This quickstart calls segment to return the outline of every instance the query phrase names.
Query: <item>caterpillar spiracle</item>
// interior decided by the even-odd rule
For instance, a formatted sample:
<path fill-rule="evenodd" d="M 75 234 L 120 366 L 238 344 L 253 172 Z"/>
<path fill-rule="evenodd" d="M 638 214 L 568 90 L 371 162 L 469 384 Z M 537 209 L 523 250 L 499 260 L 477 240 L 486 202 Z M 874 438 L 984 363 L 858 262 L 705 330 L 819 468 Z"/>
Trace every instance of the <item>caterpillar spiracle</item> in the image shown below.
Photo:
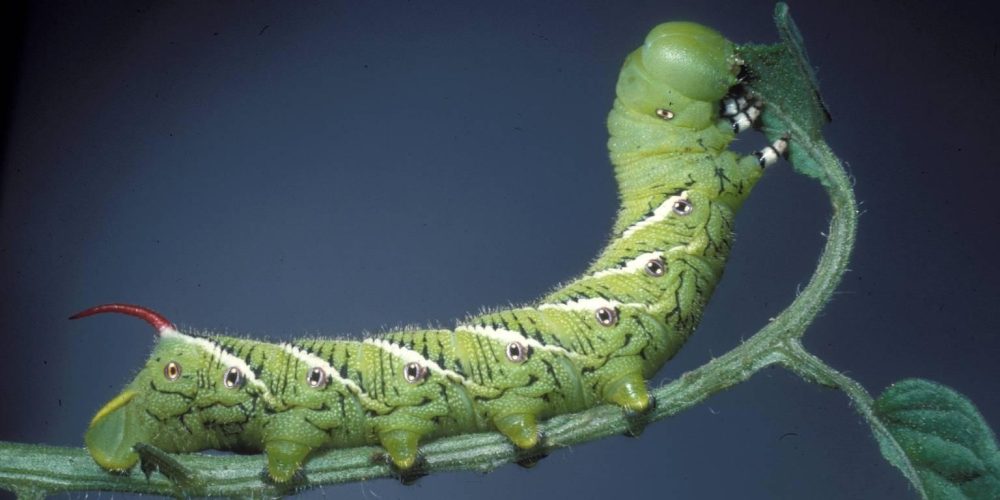
<path fill-rule="evenodd" d="M 656 26 L 623 64 L 608 122 L 610 154 L 619 188 L 621 206 L 610 242 L 585 273 L 532 304 L 470 316 L 449 329 L 393 331 L 362 340 L 308 338 L 277 344 L 229 336 L 181 332 L 160 314 L 138 305 L 106 304 L 79 312 L 73 318 L 113 312 L 139 317 L 156 328 L 158 339 L 149 360 L 122 392 L 96 412 L 84 437 L 93 460 L 109 471 L 129 471 L 140 459 L 133 446 L 142 442 L 172 453 L 212 449 L 265 452 L 269 476 L 276 482 L 289 482 L 316 450 L 378 443 L 399 471 L 412 470 L 417 463 L 420 444 L 441 436 L 496 429 L 524 450 L 540 445 L 539 420 L 609 402 L 629 412 L 645 412 L 652 404 L 645 381 L 676 354 L 699 321 L 701 312 L 721 274 L 731 245 L 734 215 L 764 171 L 784 153 L 788 143 L 781 139 L 753 155 L 741 155 L 727 149 L 736 134 L 754 125 L 761 106 L 739 89 L 742 61 L 734 45 L 715 31 L 694 23 L 672 22 Z"/>

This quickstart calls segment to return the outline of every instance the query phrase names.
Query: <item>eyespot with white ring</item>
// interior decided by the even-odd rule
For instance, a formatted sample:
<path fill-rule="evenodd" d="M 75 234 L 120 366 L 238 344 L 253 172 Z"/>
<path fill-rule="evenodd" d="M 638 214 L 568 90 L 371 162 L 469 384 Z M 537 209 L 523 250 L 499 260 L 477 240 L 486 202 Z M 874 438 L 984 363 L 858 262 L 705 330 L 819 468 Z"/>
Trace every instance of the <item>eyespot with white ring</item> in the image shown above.
<path fill-rule="evenodd" d="M 315 388 L 320 388 L 326 385 L 328 380 L 326 372 L 321 367 L 314 367 L 307 373 L 306 380 L 309 386 Z"/>
<path fill-rule="evenodd" d="M 404 379 L 411 384 L 416 384 L 421 382 L 427 378 L 428 374 L 428 369 L 424 366 L 416 362 L 409 362 L 404 365 L 403 372 Z"/>
<path fill-rule="evenodd" d="M 167 380 L 172 381 L 179 379 L 182 371 L 180 365 L 174 361 L 170 361 L 164 368 L 164 375 Z"/>
<path fill-rule="evenodd" d="M 666 266 L 661 258 L 653 258 L 646 262 L 644 269 L 646 273 L 650 276 L 655 277 L 661 277 L 665 274 L 666 270 Z"/>
<path fill-rule="evenodd" d="M 530 352 L 530 348 L 516 341 L 509 343 L 506 347 L 506 356 L 509 361 L 516 363 L 523 363 L 528 359 Z"/>
<path fill-rule="evenodd" d="M 595 310 L 595 316 L 600 325 L 608 327 L 613 326 L 618 322 L 618 313 L 614 308 L 606 307 L 601 307 Z"/>
<path fill-rule="evenodd" d="M 675 116 L 674 112 L 670 110 L 662 108 L 658 108 L 655 112 L 658 117 L 662 119 L 667 121 L 672 120 Z"/>
<path fill-rule="evenodd" d="M 243 373 L 236 367 L 230 367 L 224 375 L 223 380 L 225 387 L 232 389 L 238 388 L 242 386 L 245 380 Z"/>
<path fill-rule="evenodd" d="M 674 202 L 672 208 L 673 212 L 678 215 L 683 216 L 689 215 L 693 210 L 693 204 L 689 200 L 685 199 L 681 199 Z"/>

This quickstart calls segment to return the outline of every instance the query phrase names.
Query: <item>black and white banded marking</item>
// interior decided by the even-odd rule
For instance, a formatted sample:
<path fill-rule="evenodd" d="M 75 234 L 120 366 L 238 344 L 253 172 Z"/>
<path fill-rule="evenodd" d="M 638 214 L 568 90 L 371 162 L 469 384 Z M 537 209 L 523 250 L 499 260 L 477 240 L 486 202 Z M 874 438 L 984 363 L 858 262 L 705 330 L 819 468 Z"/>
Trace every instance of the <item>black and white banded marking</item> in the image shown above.
<path fill-rule="evenodd" d="M 776 140 L 770 145 L 759 151 L 753 153 L 758 159 L 759 165 L 763 168 L 772 165 L 781 157 L 787 153 L 788 143 L 787 137 L 783 137 Z"/>

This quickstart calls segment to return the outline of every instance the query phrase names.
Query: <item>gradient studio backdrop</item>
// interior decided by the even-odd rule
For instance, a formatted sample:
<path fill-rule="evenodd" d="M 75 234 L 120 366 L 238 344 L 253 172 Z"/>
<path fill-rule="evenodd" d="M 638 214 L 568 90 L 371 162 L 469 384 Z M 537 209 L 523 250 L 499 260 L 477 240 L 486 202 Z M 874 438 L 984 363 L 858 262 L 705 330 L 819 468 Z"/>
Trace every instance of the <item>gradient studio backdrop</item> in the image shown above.
<path fill-rule="evenodd" d="M 0 223 L 0 439 L 80 447 L 87 422 L 143 362 L 153 342 L 150 328 L 138 320 L 110 315 L 69 323 L 67 315 L 94 304 L 120 300 L 151 306 L 182 326 L 278 339 L 308 334 L 351 335 L 406 324 L 446 324 L 481 307 L 528 301 L 581 271 L 604 243 L 617 207 L 604 125 L 621 61 L 657 22 L 682 19 L 704 22 L 737 41 L 773 42 L 772 2 L 672 2 L 658 0 L 628 5 L 523 2 L 295 3 L 34 2 L 7 17 L 15 74 L 6 106 Z M 849 8 L 833 1 L 792 3 L 835 122 L 826 129 L 831 146 L 851 167 L 864 213 L 852 267 L 836 298 L 806 335 L 806 347 L 877 393 L 895 380 L 916 376 L 942 381 L 972 398 L 995 429 L 1000 427 L 998 390 L 997 199 L 998 36 L 987 15 L 939 2 L 884 2 Z M 592 498 L 914 498 L 902 476 L 880 458 L 875 442 L 843 396 L 774 369 L 675 418 L 650 426 L 640 439 L 612 438 L 558 452 L 530 471 L 510 465 L 490 474 L 436 474 L 406 488 L 389 479 L 318 489 L 303 495 L 345 498 Z M 768 173 L 738 218 L 738 240 L 726 276 L 689 345 L 656 378 L 657 385 L 733 347 L 788 304 L 814 267 L 830 211 L 821 188 L 782 164 Z M 740 138 L 746 150 L 764 142 L 750 133 Z"/>

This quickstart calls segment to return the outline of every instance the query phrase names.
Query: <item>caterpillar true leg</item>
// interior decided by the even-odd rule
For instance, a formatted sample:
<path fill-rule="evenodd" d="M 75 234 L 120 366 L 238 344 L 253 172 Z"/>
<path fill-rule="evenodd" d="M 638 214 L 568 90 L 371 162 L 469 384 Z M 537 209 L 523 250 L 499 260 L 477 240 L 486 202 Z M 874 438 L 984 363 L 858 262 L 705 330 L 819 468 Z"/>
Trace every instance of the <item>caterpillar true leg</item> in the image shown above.
<path fill-rule="evenodd" d="M 749 94 L 748 90 L 741 85 L 736 87 L 721 101 L 720 110 L 720 116 L 729 118 L 733 132 L 740 133 L 752 127 L 760 116 L 763 105 L 762 101 Z"/>
<path fill-rule="evenodd" d="M 752 127 L 759 118 L 763 104 L 762 101 L 756 100 L 748 104 L 745 110 L 739 112 L 730 118 L 734 132 L 740 133 Z"/>
<path fill-rule="evenodd" d="M 774 164 L 778 159 L 786 154 L 787 150 L 789 137 L 787 135 L 776 140 L 770 145 L 759 151 L 753 153 L 757 160 L 760 167 L 764 168 Z"/>
<path fill-rule="evenodd" d="M 726 117 L 733 117 L 748 108 L 749 102 L 744 95 L 745 91 L 742 87 L 737 87 L 736 91 L 726 96 L 722 101 L 721 116 Z"/>

